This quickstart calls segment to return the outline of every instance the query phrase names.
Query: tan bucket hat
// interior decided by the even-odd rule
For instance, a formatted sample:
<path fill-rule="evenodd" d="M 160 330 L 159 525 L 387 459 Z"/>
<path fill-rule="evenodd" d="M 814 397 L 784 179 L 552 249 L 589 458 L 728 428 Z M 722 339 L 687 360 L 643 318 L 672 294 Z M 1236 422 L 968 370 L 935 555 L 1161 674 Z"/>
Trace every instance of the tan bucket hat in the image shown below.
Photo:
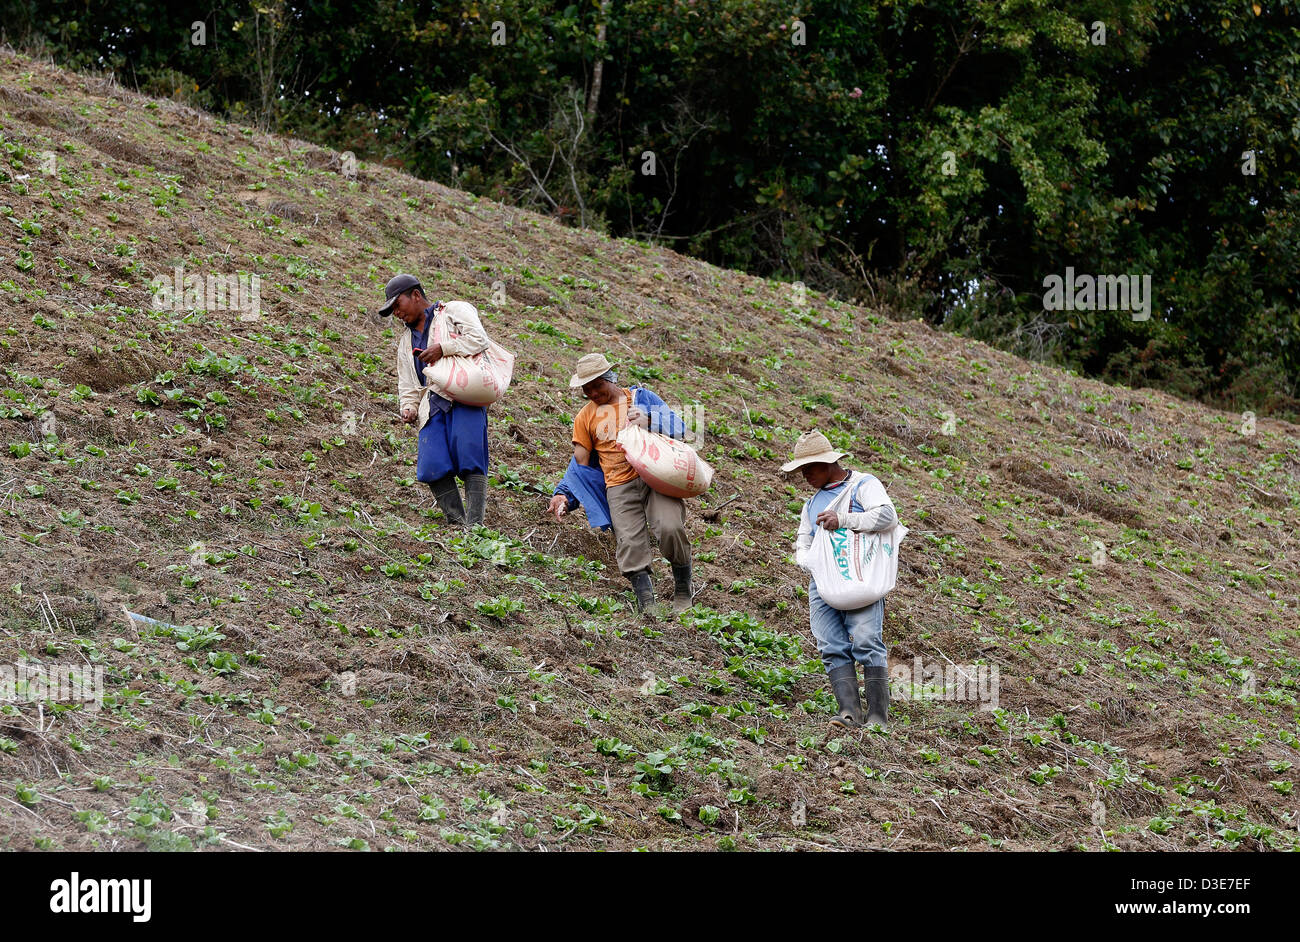
<path fill-rule="evenodd" d="M 576 365 L 576 371 L 570 379 L 570 388 L 579 388 L 612 369 L 611 365 L 603 354 L 594 353 L 585 355 L 579 359 Z"/>
<path fill-rule="evenodd" d="M 782 465 L 781 470 L 785 472 L 793 471 L 804 465 L 818 462 L 833 463 L 847 456 L 846 452 L 834 451 L 826 436 L 818 431 L 810 431 L 801 435 L 796 444 L 790 461 Z"/>

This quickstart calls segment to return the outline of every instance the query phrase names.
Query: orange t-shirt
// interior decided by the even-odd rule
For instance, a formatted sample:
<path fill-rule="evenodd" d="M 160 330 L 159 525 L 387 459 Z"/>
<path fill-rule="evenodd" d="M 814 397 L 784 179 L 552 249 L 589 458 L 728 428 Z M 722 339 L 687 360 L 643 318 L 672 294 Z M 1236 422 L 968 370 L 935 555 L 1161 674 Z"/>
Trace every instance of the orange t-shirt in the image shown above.
<path fill-rule="evenodd" d="M 635 479 L 638 475 L 627 462 L 625 453 L 617 441 L 617 434 L 626 424 L 626 418 L 633 399 L 632 389 L 622 389 L 623 401 L 610 405 L 597 405 L 589 400 L 575 416 L 572 437 L 573 443 L 593 451 L 597 454 L 607 488 L 627 483 Z"/>

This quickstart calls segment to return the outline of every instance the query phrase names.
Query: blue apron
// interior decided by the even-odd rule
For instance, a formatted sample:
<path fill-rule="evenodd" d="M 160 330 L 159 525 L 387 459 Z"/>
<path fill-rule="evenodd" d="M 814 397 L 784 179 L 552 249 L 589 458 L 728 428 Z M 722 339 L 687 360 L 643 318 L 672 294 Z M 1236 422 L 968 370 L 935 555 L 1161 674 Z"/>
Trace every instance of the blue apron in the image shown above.
<path fill-rule="evenodd" d="M 487 407 L 456 403 L 431 391 L 427 395 L 429 399 L 429 418 L 419 433 L 416 481 L 430 483 L 451 474 L 464 477 L 470 474 L 487 474 L 489 464 L 487 426 Z M 421 332 L 411 328 L 413 347 L 426 348 L 437 305 L 431 305 L 425 312 L 425 326 Z M 413 352 L 416 373 L 423 384 L 425 366 Z"/>

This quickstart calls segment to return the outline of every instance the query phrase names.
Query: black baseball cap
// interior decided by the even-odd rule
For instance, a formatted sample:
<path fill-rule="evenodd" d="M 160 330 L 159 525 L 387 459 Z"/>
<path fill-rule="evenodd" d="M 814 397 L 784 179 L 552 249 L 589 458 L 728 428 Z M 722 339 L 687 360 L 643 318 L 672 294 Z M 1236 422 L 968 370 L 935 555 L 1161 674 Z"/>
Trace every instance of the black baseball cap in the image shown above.
<path fill-rule="evenodd" d="M 403 273 L 395 276 L 386 283 L 385 290 L 386 302 L 377 312 L 379 316 L 390 316 L 392 306 L 398 296 L 414 288 L 418 288 L 422 290 L 422 286 L 418 279 L 412 275 Z"/>

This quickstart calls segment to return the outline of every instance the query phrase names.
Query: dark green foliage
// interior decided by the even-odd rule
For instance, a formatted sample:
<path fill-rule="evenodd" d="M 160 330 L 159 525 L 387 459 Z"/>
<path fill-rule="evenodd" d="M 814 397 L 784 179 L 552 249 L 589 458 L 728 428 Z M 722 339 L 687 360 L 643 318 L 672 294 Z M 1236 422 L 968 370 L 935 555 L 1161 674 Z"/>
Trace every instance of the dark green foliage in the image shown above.
<path fill-rule="evenodd" d="M 1300 15 L 1291 5 L 1203 0 L 1112 0 L 999 4 L 962 0 L 868 4 L 850 0 L 589 0 L 585 2 L 409 3 L 336 0 L 207 5 L 206 14 L 145 0 L 117 0 L 74 6 L 52 0 L 7 0 L 0 5 L 7 41 L 46 48 L 67 65 L 108 67 L 149 93 L 173 96 L 469 190 L 619 235 L 662 241 L 712 262 L 791 280 L 845 297 L 875 296 L 908 313 L 1033 357 L 1051 358 L 1113 382 L 1161 387 L 1231 406 L 1295 415 L 1300 374 L 1300 321 L 1293 287 L 1300 256 L 1300 188 L 1293 100 L 1300 85 Z M 1044 279 L 1071 267 L 1082 274 L 1150 274 L 1155 292 L 1149 321 L 1123 311 L 1044 311 Z M 207 44 L 193 45 L 193 21 L 202 15 Z"/>

